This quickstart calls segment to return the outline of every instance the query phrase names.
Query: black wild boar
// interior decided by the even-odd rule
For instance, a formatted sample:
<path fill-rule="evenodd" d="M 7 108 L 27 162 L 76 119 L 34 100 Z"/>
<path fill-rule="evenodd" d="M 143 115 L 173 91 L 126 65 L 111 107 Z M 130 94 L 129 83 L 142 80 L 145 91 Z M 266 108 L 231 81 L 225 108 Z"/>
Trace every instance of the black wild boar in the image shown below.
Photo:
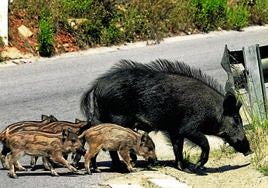
<path fill-rule="evenodd" d="M 228 91 L 224 94 L 223 90 L 219 84 L 214 80 L 200 71 L 180 62 L 171 62 L 167 60 L 157 60 L 148 64 L 143 64 L 126 60 L 122 60 L 117 66 L 113 67 L 110 71 L 96 79 L 92 86 L 83 96 L 81 102 L 81 109 L 87 117 L 88 121 L 93 125 L 107 122 L 115 123 L 125 127 L 141 129 L 146 131 L 161 130 L 167 132 L 173 146 L 177 169 L 185 170 L 186 165 L 183 161 L 183 146 L 184 138 L 188 139 L 199 146 L 202 151 L 200 158 L 196 165 L 196 168 L 201 167 L 208 161 L 210 147 L 205 135 L 215 135 L 220 137 L 227 141 L 234 149 L 246 155 L 250 154 L 251 150 L 243 128 L 242 121 L 239 111 L 241 104 L 233 93 Z M 114 163 L 118 162 L 118 157 L 114 152 L 111 156 Z"/>
<path fill-rule="evenodd" d="M 131 130 L 127 128 L 113 124 L 105 123 L 107 124 L 102 124 L 92 127 L 81 134 L 78 138 L 84 138 L 87 142 L 89 146 L 89 150 L 85 153 L 85 163 L 84 163 L 87 174 L 91 174 L 90 167 L 90 160 L 93 159 L 92 164 L 95 171 L 100 171 L 96 165 L 96 159 L 97 155 L 101 149 L 108 151 L 113 151 L 117 152 L 118 151 L 124 162 L 127 166 L 127 169 L 131 172 L 135 171 L 134 170 L 130 162 L 130 152 L 143 156 L 147 160 L 155 161 L 157 159 L 155 152 L 155 146 L 152 140 L 147 133 L 142 134 Z"/>
<path fill-rule="evenodd" d="M 78 135 L 73 132 L 69 129 L 65 129 L 60 133 L 53 133 L 38 131 L 20 131 L 10 134 L 7 128 L 6 135 L 6 140 L 7 144 L 11 151 L 7 154 L 8 158 L 10 170 L 10 177 L 17 178 L 17 176 L 15 172 L 14 165 L 18 160 L 21 156 L 25 155 L 36 156 L 44 156 L 49 165 L 51 172 L 51 174 L 57 176 L 58 174 L 52 166 L 49 161 L 59 163 L 65 166 L 72 172 L 77 172 L 76 168 L 75 168 L 68 163 L 68 161 L 63 158 L 62 153 L 66 153 L 75 152 L 80 149 L 81 149 L 82 145 L 78 137 Z"/>
<path fill-rule="evenodd" d="M 8 152 L 9 154 L 10 150 L 6 145 L 5 143 L 6 137 L 6 130 L 8 129 L 10 134 L 11 134 L 18 131 L 25 130 L 35 130 L 39 128 L 44 125 L 48 124 L 52 122 L 59 121 L 52 115 L 48 116 L 44 115 L 41 115 L 41 121 L 23 121 L 12 124 L 6 127 L 0 134 L 0 141 L 2 142 L 3 146 L 2 150 L 0 154 L 0 158 L 2 165 L 4 169 L 8 169 L 8 166 L 5 159 Z M 15 166 L 19 169 L 24 169 L 20 164 L 18 161 Z"/>

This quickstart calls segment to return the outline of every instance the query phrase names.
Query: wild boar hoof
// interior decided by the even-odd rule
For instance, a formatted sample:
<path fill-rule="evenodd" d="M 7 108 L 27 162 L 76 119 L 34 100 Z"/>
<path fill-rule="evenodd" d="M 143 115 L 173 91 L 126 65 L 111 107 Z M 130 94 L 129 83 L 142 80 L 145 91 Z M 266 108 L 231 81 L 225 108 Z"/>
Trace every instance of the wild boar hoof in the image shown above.
<path fill-rule="evenodd" d="M 183 171 L 184 171 L 184 170 L 186 167 L 185 162 L 178 162 L 176 167 L 180 170 Z"/>
<path fill-rule="evenodd" d="M 55 177 L 59 176 L 57 172 L 53 169 L 51 171 L 51 175 Z"/>
<path fill-rule="evenodd" d="M 92 173 L 89 169 L 89 171 L 86 171 L 85 174 L 92 175 Z"/>
<path fill-rule="evenodd" d="M 75 167 L 71 166 L 70 169 L 71 172 L 78 172 L 78 171 Z"/>
<path fill-rule="evenodd" d="M 3 169 L 8 170 L 9 170 L 9 166 L 6 164 L 1 164 L 3 165 Z"/>
<path fill-rule="evenodd" d="M 23 167 L 21 169 L 21 167 L 16 170 L 21 171 L 27 171 L 27 169 Z"/>
<path fill-rule="evenodd" d="M 99 173 L 102 171 L 98 168 L 96 168 L 95 167 L 94 172 Z"/>
<path fill-rule="evenodd" d="M 18 179 L 18 176 L 15 174 L 9 174 L 10 179 L 11 178 Z"/>

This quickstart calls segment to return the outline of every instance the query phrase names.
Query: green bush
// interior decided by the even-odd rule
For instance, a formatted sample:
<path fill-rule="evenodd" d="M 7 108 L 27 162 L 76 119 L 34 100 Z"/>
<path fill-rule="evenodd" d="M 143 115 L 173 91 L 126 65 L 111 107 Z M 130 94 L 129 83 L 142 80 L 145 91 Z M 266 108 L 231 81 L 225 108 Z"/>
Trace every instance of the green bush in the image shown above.
<path fill-rule="evenodd" d="M 235 5 L 233 6 L 228 8 L 227 15 L 227 28 L 236 29 L 234 30 L 239 30 L 243 27 L 244 27 L 248 24 L 247 17 L 247 7 L 245 6 L 240 5 Z"/>
<path fill-rule="evenodd" d="M 32 0 L 28 0 L 26 4 L 24 1 L 14 1 L 10 6 L 11 13 L 25 20 L 25 24 L 30 23 L 39 18 L 39 23 L 34 23 L 40 27 L 40 33 L 38 36 L 40 42 L 39 46 L 41 50 L 46 49 L 43 54 L 48 55 L 52 52 L 53 35 L 57 35 L 60 30 L 65 30 L 72 34 L 75 38 L 78 45 L 85 48 L 95 46 L 117 44 L 123 42 L 132 42 L 142 40 L 154 40 L 159 41 L 164 37 L 172 36 L 183 33 L 195 33 L 201 31 L 207 32 L 213 30 L 222 28 L 239 30 L 243 27 L 252 24 L 263 24 L 268 23 L 268 0 L 255 0 L 256 4 L 249 4 L 249 0 L 192 0 L 188 1 L 182 0 L 137 0 L 133 1 L 125 0 L 46 0 L 40 1 Z M 86 20 L 74 28 L 68 24 L 67 19 L 75 19 L 82 18 Z M 42 9 L 46 10 L 50 12 L 49 16 L 43 16 Z"/>
<path fill-rule="evenodd" d="M 54 41 L 53 37 L 52 20 L 50 13 L 45 13 L 48 11 L 43 11 L 39 23 L 38 42 L 38 48 L 40 56 L 49 57 L 53 55 L 54 53 L 53 41 Z"/>
<path fill-rule="evenodd" d="M 194 22 L 197 28 L 205 32 L 216 29 L 224 24 L 226 16 L 227 4 L 227 0 L 191 0 L 195 11 L 194 14 Z"/>
<path fill-rule="evenodd" d="M 249 6 L 248 9 L 249 14 L 248 16 L 248 20 L 250 24 L 254 24 L 263 25 L 268 22 L 268 0 L 256 0 L 256 2 L 253 6 Z"/>
<path fill-rule="evenodd" d="M 86 20 L 79 25 L 78 30 L 81 33 L 79 34 L 81 38 L 87 45 L 92 46 L 97 45 L 95 44 L 100 44 L 101 40 L 101 33 L 103 29 L 103 25 L 102 25 L 100 20 Z"/>
<path fill-rule="evenodd" d="M 106 28 L 102 31 L 101 42 L 106 45 L 109 45 L 116 44 L 122 41 L 123 35 L 123 34 L 120 29 L 116 26 L 116 22 L 111 22 L 108 28 Z"/>

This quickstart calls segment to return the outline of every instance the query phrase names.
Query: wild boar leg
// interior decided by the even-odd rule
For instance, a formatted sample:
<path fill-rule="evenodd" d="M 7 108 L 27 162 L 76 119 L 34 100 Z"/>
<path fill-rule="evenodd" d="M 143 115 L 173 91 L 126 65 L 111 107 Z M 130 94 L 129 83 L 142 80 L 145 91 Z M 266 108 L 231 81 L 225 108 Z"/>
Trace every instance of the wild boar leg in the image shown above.
<path fill-rule="evenodd" d="M 7 164 L 5 158 L 7 157 L 1 153 L 0 154 L 0 158 L 2 165 L 4 169 L 9 169 L 9 168 Z"/>
<path fill-rule="evenodd" d="M 50 169 L 50 165 L 51 165 L 47 158 L 46 157 L 42 157 L 43 164 L 45 169 L 49 170 Z"/>
<path fill-rule="evenodd" d="M 69 164 L 67 160 L 64 159 L 60 151 L 58 154 L 58 152 L 56 153 L 51 155 L 50 158 L 51 160 L 59 163 L 65 166 L 72 172 L 77 172 L 77 169 Z"/>
<path fill-rule="evenodd" d="M 8 153 L 7 158 L 8 158 L 10 174 L 8 175 L 12 178 L 17 178 L 17 176 L 15 172 L 15 167 L 13 166 L 17 163 L 18 159 L 25 153 L 22 151 L 18 151 L 20 152 L 12 152 Z"/>
<path fill-rule="evenodd" d="M 15 163 L 16 164 L 14 164 L 18 171 L 26 171 L 26 167 L 25 169 L 17 160 Z"/>
<path fill-rule="evenodd" d="M 4 169 L 9 169 L 8 165 L 6 161 L 6 157 L 9 152 L 10 152 L 10 148 L 6 147 L 6 146 L 4 143 L 2 150 L 0 154 L 1 163 L 2 163 Z M 15 165 L 16 167 L 16 164 Z"/>
<path fill-rule="evenodd" d="M 91 158 L 92 168 L 93 168 L 95 172 L 101 172 L 101 171 L 97 166 L 96 159 L 98 154 L 95 155 L 95 156 Z"/>
<path fill-rule="evenodd" d="M 30 163 L 31 165 L 31 171 L 34 171 L 36 167 L 36 162 L 38 158 L 37 156 L 32 156 L 31 159 Z"/>
<path fill-rule="evenodd" d="M 208 141 L 204 134 L 200 132 L 192 132 L 191 134 L 187 135 L 186 139 L 187 138 L 188 139 L 199 146 L 200 147 L 202 151 L 199 159 L 196 165 L 196 168 L 202 167 L 208 160 L 209 156 L 209 151 L 210 149 Z"/>
<path fill-rule="evenodd" d="M 38 159 L 38 156 L 32 156 L 31 159 L 31 171 L 34 171 L 36 168 L 36 163 Z M 44 169 L 49 170 L 50 170 L 50 164 L 49 166 L 47 159 L 46 161 L 45 157 L 42 157 L 42 161 L 44 166 Z"/>
<path fill-rule="evenodd" d="M 46 163 L 47 167 L 47 169 L 49 169 L 51 173 L 52 176 L 60 176 L 58 174 L 49 160 L 49 158 L 45 157 L 41 158 L 43 159 L 43 163 Z"/>
<path fill-rule="evenodd" d="M 91 146 L 90 144 L 89 148 L 90 148 L 86 153 L 84 157 L 85 159 L 84 165 L 86 172 L 86 173 L 91 174 L 92 174 L 90 170 L 90 165 L 91 159 L 95 156 L 97 156 L 99 150 L 94 149 L 94 146 Z M 93 162 L 95 167 L 93 168 L 97 168 L 97 166 L 95 162 Z"/>
<path fill-rule="evenodd" d="M 130 155 L 128 150 L 121 149 L 120 151 L 119 149 L 119 153 L 122 158 L 124 162 L 127 166 L 127 169 L 130 171 L 128 172 L 133 172 L 134 170 L 134 169 L 131 164 L 130 159 Z"/>
<path fill-rule="evenodd" d="M 120 169 L 121 165 L 122 165 L 119 158 L 117 151 L 109 151 L 112 161 L 113 168 L 116 169 Z"/>
<path fill-rule="evenodd" d="M 185 165 L 183 161 L 183 151 L 184 137 L 181 135 L 177 134 L 173 132 L 171 134 L 170 132 L 170 137 L 173 147 L 174 154 L 175 156 L 175 160 L 176 166 L 178 169 L 183 171 L 185 169 Z"/>

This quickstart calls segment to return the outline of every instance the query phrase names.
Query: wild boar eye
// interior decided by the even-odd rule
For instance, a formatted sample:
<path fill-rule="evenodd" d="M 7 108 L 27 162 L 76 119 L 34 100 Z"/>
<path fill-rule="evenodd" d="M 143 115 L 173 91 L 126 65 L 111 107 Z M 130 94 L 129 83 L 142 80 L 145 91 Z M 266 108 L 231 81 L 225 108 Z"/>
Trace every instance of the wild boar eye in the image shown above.
<path fill-rule="evenodd" d="M 234 120 L 236 124 L 238 124 L 242 123 L 242 121 L 239 116 L 234 116 Z"/>
<path fill-rule="evenodd" d="M 73 144 L 77 142 L 76 141 L 75 139 L 71 139 L 71 143 Z"/>

